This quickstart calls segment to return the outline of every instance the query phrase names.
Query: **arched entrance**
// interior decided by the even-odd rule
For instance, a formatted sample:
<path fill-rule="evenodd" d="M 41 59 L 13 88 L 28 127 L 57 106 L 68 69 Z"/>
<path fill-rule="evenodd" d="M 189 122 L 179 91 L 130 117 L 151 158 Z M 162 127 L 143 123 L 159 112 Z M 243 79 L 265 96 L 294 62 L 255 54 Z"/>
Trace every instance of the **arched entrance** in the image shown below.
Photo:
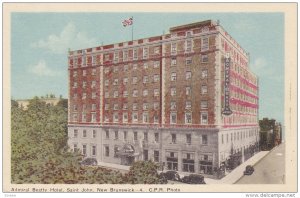
<path fill-rule="evenodd" d="M 120 149 L 121 150 L 117 152 L 117 155 L 120 156 L 121 160 L 121 165 L 125 165 L 129 166 L 134 162 L 136 154 L 137 156 L 138 154 L 139 153 L 135 153 L 135 149 L 133 145 L 126 143 L 128 144 L 124 144 L 124 146 Z"/>

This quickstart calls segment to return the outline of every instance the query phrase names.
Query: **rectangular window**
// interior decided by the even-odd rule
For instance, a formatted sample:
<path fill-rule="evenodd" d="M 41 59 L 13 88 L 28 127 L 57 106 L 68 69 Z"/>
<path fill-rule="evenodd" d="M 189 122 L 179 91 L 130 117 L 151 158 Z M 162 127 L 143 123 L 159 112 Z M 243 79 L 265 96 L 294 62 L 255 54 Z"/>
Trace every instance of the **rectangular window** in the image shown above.
<path fill-rule="evenodd" d="M 177 62 L 177 58 L 176 57 L 172 57 L 171 60 L 171 66 L 176 66 Z"/>
<path fill-rule="evenodd" d="M 109 130 L 105 130 L 106 139 L 109 139 Z"/>
<path fill-rule="evenodd" d="M 143 103 L 143 110 L 148 110 L 149 105 L 147 104 L 149 103 Z"/>
<path fill-rule="evenodd" d="M 109 68 L 105 68 L 104 71 L 105 74 L 109 73 Z"/>
<path fill-rule="evenodd" d="M 201 77 L 203 78 L 207 78 L 208 76 L 208 71 L 209 70 L 206 69 L 202 70 Z"/>
<path fill-rule="evenodd" d="M 118 85 L 118 79 L 114 79 L 113 84 L 114 85 Z"/>
<path fill-rule="evenodd" d="M 185 48 L 186 52 L 191 52 L 192 50 L 192 40 L 186 40 L 186 50 Z"/>
<path fill-rule="evenodd" d="M 86 99 L 86 95 L 88 94 L 84 93 L 82 95 L 82 99 Z"/>
<path fill-rule="evenodd" d="M 92 75 L 95 76 L 96 74 L 96 69 L 92 69 Z"/>
<path fill-rule="evenodd" d="M 208 113 L 206 112 L 202 112 L 201 115 L 201 124 L 208 124 Z"/>
<path fill-rule="evenodd" d="M 144 97 L 148 96 L 148 90 L 146 89 L 147 90 L 143 90 L 143 95 Z"/>
<path fill-rule="evenodd" d="M 123 131 L 123 136 L 124 140 L 128 140 L 127 139 L 128 132 L 127 131 Z"/>
<path fill-rule="evenodd" d="M 117 158 L 118 157 L 119 147 L 118 146 L 114 146 L 114 157 Z"/>
<path fill-rule="evenodd" d="M 105 93 L 105 98 L 109 98 L 109 92 L 107 90 Z"/>
<path fill-rule="evenodd" d="M 208 55 L 207 54 L 205 55 L 201 55 L 201 62 L 203 63 L 207 63 L 208 61 Z"/>
<path fill-rule="evenodd" d="M 201 88 L 201 94 L 207 94 L 207 85 L 202 85 Z"/>
<path fill-rule="evenodd" d="M 174 71 L 171 75 L 171 81 L 176 81 L 177 77 L 177 75 Z"/>
<path fill-rule="evenodd" d="M 118 91 L 114 91 L 114 98 L 117 98 L 118 96 Z"/>
<path fill-rule="evenodd" d="M 138 139 L 138 133 L 136 132 L 134 132 L 134 141 L 137 141 Z"/>
<path fill-rule="evenodd" d="M 221 141 L 223 145 L 224 143 L 224 137 L 222 133 L 221 137 Z"/>
<path fill-rule="evenodd" d="M 105 86 L 109 86 L 109 80 L 105 80 L 104 82 Z"/>
<path fill-rule="evenodd" d="M 91 113 L 91 122 L 94 122 L 92 123 L 96 122 L 96 113 Z"/>
<path fill-rule="evenodd" d="M 94 144 L 92 147 L 92 155 L 95 156 L 96 156 L 96 146 Z"/>
<path fill-rule="evenodd" d="M 82 70 L 83 74 L 83 76 L 86 76 L 87 72 L 86 70 Z"/>
<path fill-rule="evenodd" d="M 138 51 L 139 50 L 135 49 L 133 51 L 133 60 L 137 60 L 138 58 Z"/>
<path fill-rule="evenodd" d="M 146 48 L 143 48 L 143 59 L 147 59 L 148 57 L 148 47 L 144 47 Z"/>
<path fill-rule="evenodd" d="M 192 105 L 191 102 L 192 101 L 186 101 L 186 104 L 185 109 L 190 110 Z"/>
<path fill-rule="evenodd" d="M 115 136 L 115 140 L 118 140 L 119 138 L 118 131 L 114 131 Z"/>
<path fill-rule="evenodd" d="M 209 40 L 207 36 L 206 38 L 202 38 L 201 41 L 201 51 L 205 51 L 209 49 Z"/>
<path fill-rule="evenodd" d="M 191 144 L 191 134 L 186 134 L 186 142 L 187 144 Z"/>
<path fill-rule="evenodd" d="M 116 73 L 120 70 L 119 69 L 118 66 L 114 66 L 113 68 L 113 72 Z"/>
<path fill-rule="evenodd" d="M 123 94 L 124 99 L 125 98 L 128 97 L 128 91 L 124 91 Z"/>
<path fill-rule="evenodd" d="M 113 108 L 114 110 L 118 110 L 118 104 L 114 104 Z"/>
<path fill-rule="evenodd" d="M 148 141 L 148 133 L 146 132 L 144 132 L 144 141 Z"/>
<path fill-rule="evenodd" d="M 96 86 L 96 81 L 92 81 L 91 88 L 95 88 Z"/>
<path fill-rule="evenodd" d="M 72 116 L 73 122 L 77 122 L 78 120 L 78 114 L 76 113 L 75 112 Z"/>
<path fill-rule="evenodd" d="M 172 142 L 174 144 L 176 144 L 176 134 L 171 134 Z"/>
<path fill-rule="evenodd" d="M 128 121 L 128 113 L 127 112 L 123 112 L 123 123 L 127 123 Z"/>
<path fill-rule="evenodd" d="M 149 121 L 149 114 L 145 112 L 143 114 L 143 123 L 148 123 Z"/>
<path fill-rule="evenodd" d="M 177 53 L 177 43 L 171 43 L 171 54 L 174 55 Z"/>
<path fill-rule="evenodd" d="M 154 136 L 155 136 L 154 139 L 155 137 L 155 142 L 158 143 L 159 141 L 159 133 L 155 133 Z"/>
<path fill-rule="evenodd" d="M 129 104 L 125 103 L 123 105 L 123 110 L 127 110 L 128 109 L 128 105 Z"/>
<path fill-rule="evenodd" d="M 126 50 L 124 51 L 123 52 L 123 61 L 127 61 L 128 59 L 128 51 Z"/>
<path fill-rule="evenodd" d="M 132 115 L 132 121 L 135 123 L 139 122 L 138 121 L 138 113 L 136 112 L 135 111 Z"/>
<path fill-rule="evenodd" d="M 96 109 L 96 104 L 92 104 L 92 111 L 95 111 Z"/>
<path fill-rule="evenodd" d="M 109 104 L 105 104 L 105 110 L 109 110 Z"/>
<path fill-rule="evenodd" d="M 97 132 L 96 134 L 96 130 L 93 130 L 93 138 L 96 138 Z"/>
<path fill-rule="evenodd" d="M 202 144 L 207 145 L 208 144 L 208 140 L 207 135 L 202 135 Z"/>
<path fill-rule="evenodd" d="M 159 123 L 159 116 L 158 115 L 154 115 L 154 122 L 155 124 Z"/>
<path fill-rule="evenodd" d="M 77 111 L 77 105 L 73 105 L 73 111 Z"/>
<path fill-rule="evenodd" d="M 191 124 L 192 122 L 192 114 L 190 113 L 185 113 L 185 123 L 187 124 Z"/>
<path fill-rule="evenodd" d="M 186 87 L 186 96 L 190 96 L 191 94 L 191 87 L 187 86 L 189 87 Z"/>
<path fill-rule="evenodd" d="M 133 70 L 136 70 L 137 68 L 137 64 L 133 64 Z"/>
<path fill-rule="evenodd" d="M 132 80 L 132 84 L 137 84 L 138 78 L 137 77 L 133 77 Z"/>
<path fill-rule="evenodd" d="M 154 78 L 154 82 L 158 82 L 159 80 L 159 75 L 157 74 L 155 74 L 153 80 Z"/>
<path fill-rule="evenodd" d="M 73 84 L 73 88 L 77 88 L 77 82 L 74 82 Z"/>
<path fill-rule="evenodd" d="M 153 67 L 155 68 L 159 68 L 160 64 L 160 61 L 154 61 L 154 63 Z"/>
<path fill-rule="evenodd" d="M 73 144 L 73 152 L 75 152 L 79 149 L 78 148 L 77 144 Z"/>
<path fill-rule="evenodd" d="M 159 54 L 160 52 L 160 46 L 158 46 L 154 48 L 154 54 Z"/>
<path fill-rule="evenodd" d="M 92 99 L 96 99 L 96 92 L 92 92 Z"/>
<path fill-rule="evenodd" d="M 174 88 L 171 88 L 171 96 L 176 96 L 176 88 L 172 87 Z"/>
<path fill-rule="evenodd" d="M 192 57 L 187 57 L 186 60 L 186 65 L 191 65 L 192 63 Z"/>
<path fill-rule="evenodd" d="M 154 110 L 158 110 L 159 108 L 159 103 L 158 102 L 154 102 Z"/>
<path fill-rule="evenodd" d="M 78 137 L 78 130 L 76 129 L 74 129 L 73 134 L 74 132 L 73 137 L 76 138 Z"/>
<path fill-rule="evenodd" d="M 82 122 L 86 122 L 86 113 L 82 113 Z"/>
<path fill-rule="evenodd" d="M 128 65 L 124 65 L 124 71 L 128 71 Z"/>
<path fill-rule="evenodd" d="M 192 76 L 192 75 L 191 71 L 187 71 L 186 74 L 186 80 L 190 80 Z"/>
<path fill-rule="evenodd" d="M 117 123 L 119 121 L 119 117 L 118 112 L 115 112 L 113 115 L 113 122 Z"/>
<path fill-rule="evenodd" d="M 110 55 L 109 54 L 105 54 L 104 57 L 104 61 L 109 61 L 110 59 Z"/>
<path fill-rule="evenodd" d="M 84 80 L 82 86 L 84 88 L 86 88 L 87 84 L 86 80 L 85 82 Z"/>
<path fill-rule="evenodd" d="M 176 124 L 177 122 L 177 113 L 175 112 L 171 112 L 170 117 L 170 124 Z"/>
<path fill-rule="evenodd" d="M 144 161 L 148 161 L 148 150 L 143 150 L 143 157 Z"/>
<path fill-rule="evenodd" d="M 119 52 L 117 51 L 118 52 L 114 52 L 114 62 L 117 63 L 119 59 Z"/>
<path fill-rule="evenodd" d="M 73 73 L 73 77 L 77 77 L 77 71 L 74 71 Z"/>
<path fill-rule="evenodd" d="M 145 69 L 148 69 L 148 63 L 146 61 L 143 65 L 144 70 Z"/>
<path fill-rule="evenodd" d="M 123 84 L 126 85 L 128 82 L 128 78 L 124 78 L 123 80 Z"/>
<path fill-rule="evenodd" d="M 86 152 L 87 150 L 87 145 L 82 145 L 82 154 L 85 155 L 88 153 Z"/>
<path fill-rule="evenodd" d="M 148 83 L 148 79 L 149 81 L 148 76 L 144 76 L 143 78 L 143 82 L 144 84 Z"/>
<path fill-rule="evenodd" d="M 108 157 L 109 157 L 109 146 L 105 146 L 105 156 Z"/>
<path fill-rule="evenodd" d="M 158 89 L 154 89 L 154 97 L 158 97 L 159 95 L 159 90 Z"/>
<path fill-rule="evenodd" d="M 208 103 L 205 99 L 205 101 L 201 101 L 201 109 L 207 109 L 208 107 Z"/>
<path fill-rule="evenodd" d="M 159 151 L 154 151 L 154 162 L 159 162 Z"/>
<path fill-rule="evenodd" d="M 138 110 L 138 104 L 137 103 L 133 103 L 132 108 L 133 106 L 133 110 Z"/>

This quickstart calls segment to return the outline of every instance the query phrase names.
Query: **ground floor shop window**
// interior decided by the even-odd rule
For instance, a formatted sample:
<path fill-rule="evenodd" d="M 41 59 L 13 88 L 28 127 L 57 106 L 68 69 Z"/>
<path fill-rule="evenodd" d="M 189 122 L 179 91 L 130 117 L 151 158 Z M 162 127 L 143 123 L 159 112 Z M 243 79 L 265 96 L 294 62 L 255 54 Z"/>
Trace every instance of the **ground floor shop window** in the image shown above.
<path fill-rule="evenodd" d="M 168 170 L 172 170 L 177 171 L 178 169 L 178 154 L 174 152 L 166 152 L 167 168 Z"/>
<path fill-rule="evenodd" d="M 194 154 L 190 153 L 183 153 L 183 171 L 186 172 L 195 172 L 195 167 Z"/>
<path fill-rule="evenodd" d="M 213 169 L 212 156 L 210 155 L 200 155 L 199 168 L 200 173 L 205 174 L 212 175 L 213 173 Z"/>

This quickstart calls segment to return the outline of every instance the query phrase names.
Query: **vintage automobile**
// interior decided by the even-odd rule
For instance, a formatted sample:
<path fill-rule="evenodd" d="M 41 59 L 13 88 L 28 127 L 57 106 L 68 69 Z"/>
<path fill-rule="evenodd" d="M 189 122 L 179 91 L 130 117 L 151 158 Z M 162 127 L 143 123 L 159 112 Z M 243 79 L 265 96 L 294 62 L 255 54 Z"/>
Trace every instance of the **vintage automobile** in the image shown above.
<path fill-rule="evenodd" d="M 188 176 L 184 176 L 181 181 L 184 183 L 191 184 L 206 184 L 204 180 L 204 176 L 196 174 L 191 174 Z"/>
<path fill-rule="evenodd" d="M 181 181 L 179 174 L 175 171 L 168 171 L 164 173 L 163 172 L 164 177 L 168 180 L 177 181 Z"/>
<path fill-rule="evenodd" d="M 80 162 L 81 165 L 86 166 L 93 166 L 97 165 L 97 160 L 94 158 L 85 158 L 84 160 Z"/>
<path fill-rule="evenodd" d="M 247 165 L 245 171 L 244 170 L 244 175 L 252 175 L 254 171 L 254 170 L 253 166 L 249 165 Z"/>

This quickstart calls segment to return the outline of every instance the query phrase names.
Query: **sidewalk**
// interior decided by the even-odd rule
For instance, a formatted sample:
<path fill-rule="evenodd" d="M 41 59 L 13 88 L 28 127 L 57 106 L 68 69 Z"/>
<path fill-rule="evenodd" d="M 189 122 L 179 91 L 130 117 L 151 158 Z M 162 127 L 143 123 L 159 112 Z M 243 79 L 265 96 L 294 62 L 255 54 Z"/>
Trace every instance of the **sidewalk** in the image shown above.
<path fill-rule="evenodd" d="M 247 165 L 251 165 L 253 166 L 270 152 L 268 151 L 261 151 L 250 158 L 242 164 L 237 167 L 231 172 L 220 180 L 211 179 L 209 178 L 205 178 L 206 185 L 207 184 L 233 184 L 240 179 L 243 175 L 243 173 Z"/>

